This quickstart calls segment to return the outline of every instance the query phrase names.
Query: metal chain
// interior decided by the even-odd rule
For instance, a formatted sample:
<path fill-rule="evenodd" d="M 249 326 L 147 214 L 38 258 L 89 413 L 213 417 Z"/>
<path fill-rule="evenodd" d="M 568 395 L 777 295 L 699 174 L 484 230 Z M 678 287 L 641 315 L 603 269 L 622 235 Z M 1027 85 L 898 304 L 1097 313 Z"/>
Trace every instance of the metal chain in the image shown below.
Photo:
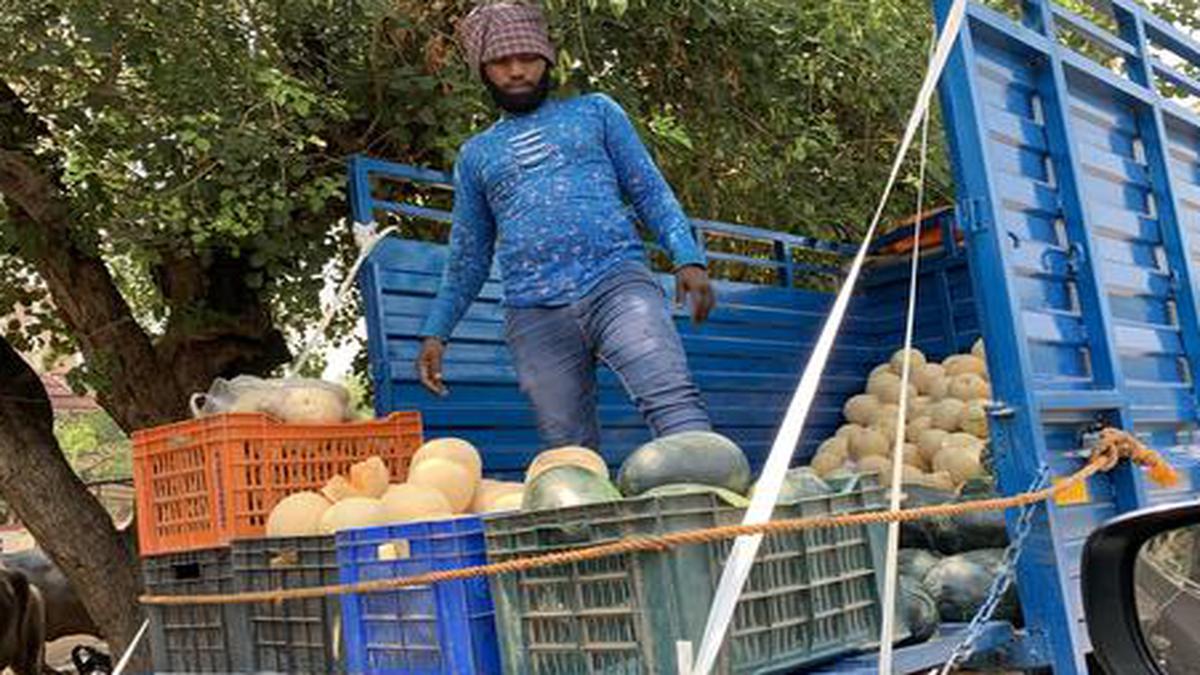
<path fill-rule="evenodd" d="M 1016 535 L 1006 548 L 1002 559 L 1000 572 L 993 580 L 987 597 L 968 625 L 965 636 L 954 649 L 945 664 L 938 670 L 930 670 L 930 674 L 946 675 L 963 663 L 974 651 L 976 644 L 982 635 L 984 627 L 990 620 L 1015 578 L 1017 561 L 1022 551 L 1025 542 L 1032 529 L 1033 519 L 1038 503 L 1031 503 L 1022 507 L 1016 529 Z M 1029 490 L 1036 491 L 1045 488 L 1049 478 L 1049 468 L 1044 463 Z"/>

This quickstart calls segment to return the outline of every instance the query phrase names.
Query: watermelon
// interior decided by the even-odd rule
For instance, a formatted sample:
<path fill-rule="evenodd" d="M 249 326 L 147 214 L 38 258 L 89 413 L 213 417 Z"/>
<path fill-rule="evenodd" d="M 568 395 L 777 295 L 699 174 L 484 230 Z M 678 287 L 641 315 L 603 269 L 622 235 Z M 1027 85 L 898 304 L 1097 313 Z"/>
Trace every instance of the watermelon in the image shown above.
<path fill-rule="evenodd" d="M 722 487 L 738 494 L 745 494 L 750 485 L 751 474 L 748 460 L 738 446 L 720 434 L 704 431 L 688 431 L 662 437 L 641 446 L 625 460 L 619 472 L 618 483 L 622 493 L 628 496 L 635 496 L 662 485 L 685 483 Z"/>
<path fill-rule="evenodd" d="M 908 629 L 908 636 L 898 644 L 903 646 L 925 642 L 935 634 L 939 625 L 939 615 L 937 602 L 927 591 L 919 580 L 902 574 L 898 578 L 898 611 L 900 623 Z"/>
<path fill-rule="evenodd" d="M 900 575 L 910 577 L 918 581 L 922 581 L 926 575 L 940 560 L 940 556 L 928 550 L 916 548 L 906 548 L 898 551 L 898 571 Z"/>
<path fill-rule="evenodd" d="M 991 510 L 967 513 L 955 516 L 929 520 L 929 529 L 936 549 L 944 554 L 951 555 L 974 550 L 1007 545 L 1008 541 L 1004 510 Z M 956 502 L 965 502 L 974 500 L 994 498 L 998 496 L 994 489 L 994 484 L 987 480 L 976 479 L 965 483 Z"/>
<path fill-rule="evenodd" d="M 782 504 L 790 504 L 808 498 L 830 495 L 834 490 L 810 467 L 805 466 L 791 469 L 786 472 L 777 503 Z M 757 483 L 749 495 L 752 496 L 757 488 Z"/>
<path fill-rule="evenodd" d="M 618 501 L 622 498 L 620 492 L 606 479 L 587 469 L 572 465 L 561 465 L 546 470 L 539 474 L 525 487 L 521 507 L 525 511 L 552 509 L 606 502 Z"/>
<path fill-rule="evenodd" d="M 1005 549 L 982 549 L 944 558 L 930 569 L 922 582 L 925 589 L 937 602 L 939 617 L 946 622 L 963 622 L 970 621 L 985 601 L 993 580 L 1000 572 Z M 1015 586 L 1009 586 L 992 618 L 1017 623 L 1021 617 Z"/>
<path fill-rule="evenodd" d="M 912 548 L 936 550 L 936 535 L 937 528 L 933 521 L 938 519 L 924 518 L 918 520 L 902 522 L 900 526 L 900 545 L 904 548 Z M 955 493 L 936 488 L 909 484 L 903 487 L 903 508 L 910 509 L 955 501 Z"/>
<path fill-rule="evenodd" d="M 647 497 L 657 497 L 710 492 L 715 495 L 728 505 L 737 508 L 748 508 L 749 500 L 745 497 L 723 488 L 713 486 L 694 484 L 680 483 L 660 486 L 651 489 L 640 495 Z"/>

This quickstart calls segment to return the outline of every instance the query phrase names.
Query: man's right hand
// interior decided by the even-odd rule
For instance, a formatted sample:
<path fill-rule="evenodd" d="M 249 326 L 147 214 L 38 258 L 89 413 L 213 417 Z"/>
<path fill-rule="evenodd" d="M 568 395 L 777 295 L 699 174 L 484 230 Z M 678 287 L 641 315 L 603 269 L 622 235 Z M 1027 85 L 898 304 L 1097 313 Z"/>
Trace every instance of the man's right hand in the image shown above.
<path fill-rule="evenodd" d="M 426 337 L 423 341 L 416 363 L 416 369 L 422 385 L 432 393 L 439 396 L 448 396 L 449 391 L 443 382 L 442 369 L 442 363 L 446 345 L 438 337 Z"/>

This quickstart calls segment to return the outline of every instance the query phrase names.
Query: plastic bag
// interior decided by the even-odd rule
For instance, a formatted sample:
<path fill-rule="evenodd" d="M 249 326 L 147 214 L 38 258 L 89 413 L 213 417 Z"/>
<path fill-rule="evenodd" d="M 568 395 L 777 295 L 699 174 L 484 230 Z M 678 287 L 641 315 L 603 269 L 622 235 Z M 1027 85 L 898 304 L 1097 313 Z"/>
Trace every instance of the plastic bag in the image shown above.
<path fill-rule="evenodd" d="M 265 379 L 252 376 L 243 375 L 230 379 L 216 378 L 207 392 L 194 394 L 189 402 L 194 417 L 233 412 L 262 412 L 289 423 L 336 423 L 350 419 L 349 393 L 344 387 L 318 379 L 304 378 Z"/>

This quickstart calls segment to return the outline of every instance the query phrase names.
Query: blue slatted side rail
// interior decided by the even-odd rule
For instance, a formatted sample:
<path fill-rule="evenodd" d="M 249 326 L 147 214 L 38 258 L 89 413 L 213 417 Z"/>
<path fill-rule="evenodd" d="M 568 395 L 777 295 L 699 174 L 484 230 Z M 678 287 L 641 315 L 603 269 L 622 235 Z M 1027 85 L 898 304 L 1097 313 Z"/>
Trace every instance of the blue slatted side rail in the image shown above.
<path fill-rule="evenodd" d="M 1113 0 L 1108 20 L 1097 23 L 1048 0 L 1010 2 L 1008 15 L 973 2 L 940 90 L 953 160 L 971 277 L 978 299 L 995 394 L 1012 412 L 992 420 L 1000 483 L 1007 494 L 1024 490 L 1044 462 L 1060 476 L 1079 468 L 1080 432 L 1098 419 L 1142 434 L 1186 471 L 1184 485 L 1167 492 L 1148 485 L 1139 472 L 1127 469 L 1091 481 L 1084 499 L 1050 505 L 1037 524 L 1019 571 L 1021 597 L 1030 631 L 1048 636 L 1048 658 L 1057 673 L 1084 673 L 1088 646 L 1078 582 L 1080 550 L 1090 531 L 1115 513 L 1151 502 L 1183 498 L 1196 493 L 1195 444 L 1197 405 L 1195 379 L 1200 348 L 1194 275 L 1197 253 L 1200 115 L 1179 92 L 1198 94 L 1184 74 L 1158 56 L 1163 50 L 1200 67 L 1200 50 L 1196 43 L 1129 0 Z M 942 22 L 951 0 L 934 0 Z"/>
<path fill-rule="evenodd" d="M 447 250 L 442 243 L 392 237 L 382 243 L 363 266 L 359 280 L 366 312 L 369 356 L 378 415 L 401 408 L 421 410 L 428 436 L 463 436 L 483 448 L 489 475 L 518 477 L 539 449 L 532 410 L 517 388 L 510 355 L 502 340 L 501 292 L 497 268 L 453 335 L 444 370 L 451 396 L 439 399 L 425 392 L 415 377 L 414 362 L 420 345 L 416 335 L 437 289 Z M 719 307 L 704 326 L 694 327 L 681 309 L 675 313 L 690 365 L 718 429 L 738 441 L 756 466 L 764 460 L 787 402 L 833 298 L 827 294 L 795 288 L 796 276 L 813 270 L 794 260 L 795 252 L 814 251 L 840 258 L 849 250 L 843 245 L 724 223 L 694 221 L 707 244 L 734 237 L 755 242 L 770 242 L 778 257 L 758 262 L 789 270 L 770 285 L 718 280 Z M 880 330 L 870 303 L 864 298 L 856 302 L 845 325 L 796 457 L 805 458 L 840 424 L 840 407 L 847 396 L 862 390 L 868 371 L 890 347 L 875 344 Z M 425 204 L 375 199 L 379 178 L 450 189 L 445 174 L 358 156 L 351 161 L 350 185 L 355 221 L 365 222 L 396 213 L 419 219 L 448 223 L 448 213 Z M 603 452 L 614 466 L 650 436 L 643 422 L 612 373 L 602 368 L 599 377 Z M 674 297 L 673 276 L 659 275 L 668 297 Z M 832 276 L 836 268 L 817 270 Z"/>

